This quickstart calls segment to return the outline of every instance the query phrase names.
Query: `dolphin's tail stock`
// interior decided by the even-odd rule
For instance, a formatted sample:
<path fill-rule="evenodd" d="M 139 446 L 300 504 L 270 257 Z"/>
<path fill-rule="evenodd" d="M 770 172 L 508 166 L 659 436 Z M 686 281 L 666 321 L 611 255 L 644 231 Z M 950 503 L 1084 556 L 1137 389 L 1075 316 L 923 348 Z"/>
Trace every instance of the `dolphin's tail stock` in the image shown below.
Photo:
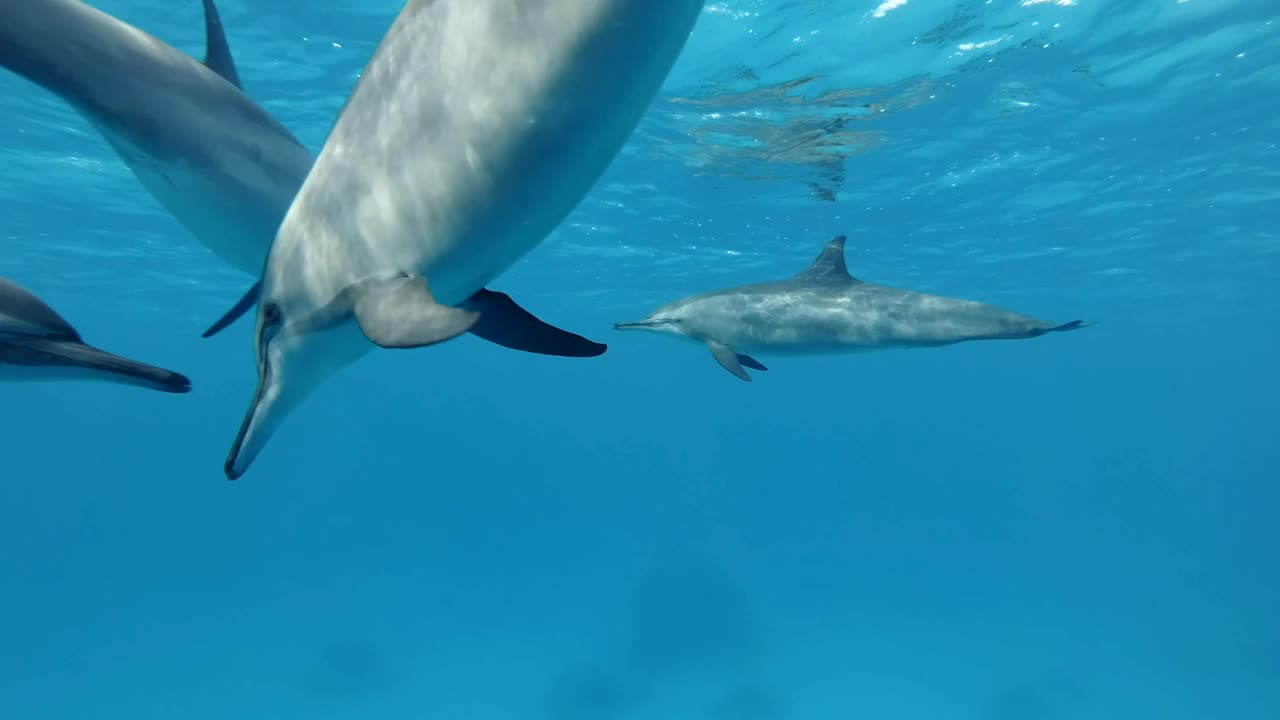
<path fill-rule="evenodd" d="M 61 368 L 67 371 L 66 375 L 136 386 L 168 393 L 183 394 L 191 391 L 191 381 L 184 375 L 112 354 L 88 345 L 70 340 L 39 338 L 25 338 L 19 343 L 26 361 L 32 365 Z"/>

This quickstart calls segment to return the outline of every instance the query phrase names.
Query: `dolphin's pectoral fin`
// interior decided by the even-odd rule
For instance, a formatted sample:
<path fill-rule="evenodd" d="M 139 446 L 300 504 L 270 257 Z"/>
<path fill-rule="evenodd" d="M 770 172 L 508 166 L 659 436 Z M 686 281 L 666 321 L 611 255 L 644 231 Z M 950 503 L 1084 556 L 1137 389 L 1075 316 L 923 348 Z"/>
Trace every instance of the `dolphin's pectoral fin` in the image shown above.
<path fill-rule="evenodd" d="M 481 318 L 469 329 L 472 335 L 501 346 L 530 353 L 566 357 L 593 357 L 601 355 L 606 351 L 607 345 L 591 341 L 581 336 L 553 326 L 541 320 L 520 306 L 506 294 L 483 288 L 458 306 L 463 309 L 478 312 Z"/>
<path fill-rule="evenodd" d="M 353 310 L 359 327 L 370 341 L 384 348 L 411 348 L 432 345 L 455 337 L 473 328 L 480 318 L 480 314 L 459 308 L 447 307 L 437 302 L 430 293 L 425 278 L 399 276 L 385 280 L 369 280 L 349 289 L 354 293 Z"/>
<path fill-rule="evenodd" d="M 229 47 L 218 11 L 213 0 L 203 0 L 206 26 L 206 56 L 203 62 L 210 69 L 237 87 L 242 89 L 237 69 Z"/>
<path fill-rule="evenodd" d="M 234 306 L 202 334 L 201 338 L 209 338 L 232 324 L 256 304 L 261 291 L 261 280 L 253 285 L 239 301 Z"/>
<path fill-rule="evenodd" d="M 751 382 L 752 378 L 741 365 L 739 360 L 740 356 L 729 346 L 715 341 L 707 341 L 707 345 L 716 361 L 726 370 L 744 381 Z"/>
<path fill-rule="evenodd" d="M 757 360 L 750 356 L 743 354 L 738 354 L 737 358 L 740 364 L 749 368 L 761 371 L 766 371 L 769 369 Z"/>

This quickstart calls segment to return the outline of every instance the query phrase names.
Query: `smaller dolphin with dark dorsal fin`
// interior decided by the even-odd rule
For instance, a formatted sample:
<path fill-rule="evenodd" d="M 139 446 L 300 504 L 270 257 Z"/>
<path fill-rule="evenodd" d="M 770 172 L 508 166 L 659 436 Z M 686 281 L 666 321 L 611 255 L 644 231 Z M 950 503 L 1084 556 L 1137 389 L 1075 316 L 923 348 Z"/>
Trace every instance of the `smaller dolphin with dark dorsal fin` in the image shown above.
<path fill-rule="evenodd" d="M 188 393 L 192 387 L 189 379 L 177 373 L 148 365 L 103 351 L 84 343 L 78 332 L 54 310 L 30 292 L 10 280 L 0 277 L 0 381 L 91 380 L 139 386 L 168 393 Z"/>
<path fill-rule="evenodd" d="M 661 306 L 643 321 L 616 323 L 614 329 L 654 331 L 703 343 L 723 368 L 744 381 L 752 381 L 744 366 L 764 371 L 764 366 L 746 353 L 785 355 L 831 354 L 897 347 L 934 347 L 975 340 L 1022 339 L 1085 327 L 1081 320 L 1059 325 L 978 302 L 925 294 L 867 283 L 849 275 L 844 257 L 845 235 L 832 240 L 807 269 L 792 278 L 778 282 L 734 287 L 683 299 Z"/>

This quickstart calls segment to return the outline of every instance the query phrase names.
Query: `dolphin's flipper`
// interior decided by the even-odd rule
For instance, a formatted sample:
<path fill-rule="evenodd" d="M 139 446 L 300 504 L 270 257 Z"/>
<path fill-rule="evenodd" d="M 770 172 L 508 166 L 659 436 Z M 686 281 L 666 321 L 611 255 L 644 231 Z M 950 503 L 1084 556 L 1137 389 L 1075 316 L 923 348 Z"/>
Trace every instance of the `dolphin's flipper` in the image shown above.
<path fill-rule="evenodd" d="M 209 338 L 232 324 L 256 304 L 261 291 L 261 280 L 252 286 L 233 307 L 203 333 L 201 338 Z"/>
<path fill-rule="evenodd" d="M 753 357 L 743 354 L 738 354 L 737 358 L 740 364 L 745 367 L 761 371 L 766 371 L 769 369 Z"/>
<path fill-rule="evenodd" d="M 206 26 L 206 56 L 203 62 L 209 68 L 237 87 L 242 89 L 238 72 L 227 41 L 219 13 L 213 0 L 203 0 Z"/>
<path fill-rule="evenodd" d="M 470 333 L 482 339 L 511 349 L 538 354 L 566 357 L 593 357 L 601 355 L 606 351 L 607 345 L 591 341 L 581 336 L 553 326 L 539 319 L 520 306 L 510 297 L 503 293 L 483 288 L 460 304 L 460 308 L 480 313 L 480 320 L 470 328 Z"/>
<path fill-rule="evenodd" d="M 716 361 L 725 369 L 734 375 L 747 382 L 751 382 L 752 378 L 740 364 L 739 355 L 729 346 L 709 339 L 707 345 Z"/>
<path fill-rule="evenodd" d="M 384 348 L 415 348 L 434 344 L 450 339 L 470 330 L 481 317 L 478 313 L 439 304 L 431 295 L 424 277 L 399 276 L 384 280 L 368 280 L 348 289 L 353 293 L 353 310 L 360 329 L 370 341 Z"/>
<path fill-rule="evenodd" d="M 0 344 L 0 364 L 64 368 L 88 371 L 90 375 L 101 374 L 100 380 L 143 387 L 169 393 L 182 394 L 191 391 L 191 383 L 188 378 L 178 373 L 139 362 L 103 351 L 78 341 L 58 338 L 24 337 L 20 339 L 12 339 Z"/>

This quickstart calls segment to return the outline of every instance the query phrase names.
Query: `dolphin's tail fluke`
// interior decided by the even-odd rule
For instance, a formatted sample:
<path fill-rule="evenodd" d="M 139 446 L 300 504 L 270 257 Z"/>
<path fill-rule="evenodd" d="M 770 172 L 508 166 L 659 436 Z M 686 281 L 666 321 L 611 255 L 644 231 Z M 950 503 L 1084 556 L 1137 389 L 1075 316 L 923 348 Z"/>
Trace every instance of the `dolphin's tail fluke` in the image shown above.
<path fill-rule="evenodd" d="M 458 306 L 464 309 L 480 313 L 480 318 L 470 329 L 470 333 L 489 342 L 515 350 L 537 354 L 565 357 L 597 357 L 607 351 L 607 344 L 597 343 L 579 335 L 546 323 L 519 305 L 507 294 L 482 288 Z"/>
<path fill-rule="evenodd" d="M 36 338 L 23 340 L 22 345 L 30 364 L 64 369 L 67 375 L 142 387 L 163 392 L 181 394 L 191 392 L 191 381 L 184 375 L 112 354 L 82 343 L 68 340 Z"/>
<path fill-rule="evenodd" d="M 1077 320 L 1057 325 L 1052 325 L 1045 323 L 1031 329 L 1014 334 L 1004 335 L 998 336 L 999 339 L 1026 339 L 1037 338 L 1050 333 L 1059 332 L 1065 332 L 1088 327 L 1092 324 Z"/>
<path fill-rule="evenodd" d="M 1087 324 L 1083 321 L 1077 320 L 1046 329 L 1044 333 L 1053 332 L 1064 332 L 1089 327 L 1091 324 Z"/>

